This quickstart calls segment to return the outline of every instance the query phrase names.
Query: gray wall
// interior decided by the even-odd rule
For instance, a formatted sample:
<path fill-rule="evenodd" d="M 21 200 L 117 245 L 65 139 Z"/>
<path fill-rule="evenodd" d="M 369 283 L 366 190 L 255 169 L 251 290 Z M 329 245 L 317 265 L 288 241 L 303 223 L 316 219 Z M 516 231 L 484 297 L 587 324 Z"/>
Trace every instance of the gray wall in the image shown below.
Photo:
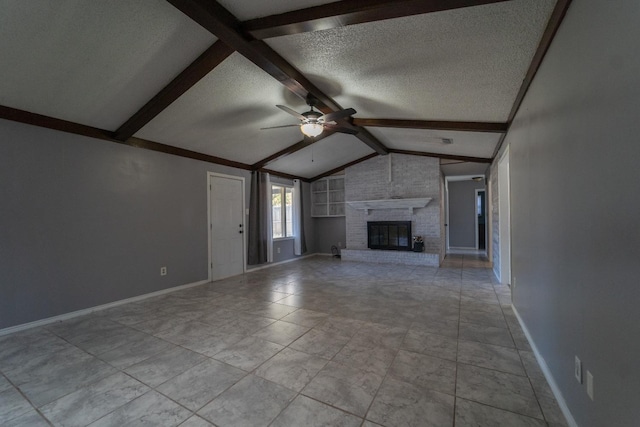
<path fill-rule="evenodd" d="M 484 189 L 485 187 L 482 183 L 473 181 L 451 181 L 448 183 L 449 201 L 449 247 L 454 248 L 475 248 L 476 244 L 475 239 L 476 204 L 475 193 L 475 189 Z"/>
<path fill-rule="evenodd" d="M 318 253 L 331 254 L 331 247 L 340 243 L 341 248 L 344 248 L 346 243 L 346 224 L 345 217 L 331 217 L 325 218 L 313 217 L 315 241 L 314 251 Z"/>
<path fill-rule="evenodd" d="M 207 216 L 207 171 L 245 177 L 248 208 L 250 174 L 245 171 L 7 121 L 0 120 L 0 276 L 0 329 L 202 280 L 208 279 Z M 305 184 L 307 234 L 313 246 L 313 227 L 309 214 L 309 185 Z M 291 244 L 291 251 L 283 251 L 279 260 L 294 256 Z M 167 265 L 169 275 L 161 277 L 158 270 Z"/>
<path fill-rule="evenodd" d="M 593 0 L 574 0 L 507 136 L 511 157 L 512 249 L 515 306 L 532 336 L 535 345 L 546 362 L 579 426 L 637 426 L 640 419 L 640 285 L 640 196 L 638 192 L 640 180 L 640 121 L 638 117 L 640 110 L 640 2 L 633 0 L 612 3 Z M 585 385 L 578 384 L 573 375 L 574 355 L 581 358 L 585 373 L 587 369 L 594 375 L 595 401 L 588 399 Z"/>

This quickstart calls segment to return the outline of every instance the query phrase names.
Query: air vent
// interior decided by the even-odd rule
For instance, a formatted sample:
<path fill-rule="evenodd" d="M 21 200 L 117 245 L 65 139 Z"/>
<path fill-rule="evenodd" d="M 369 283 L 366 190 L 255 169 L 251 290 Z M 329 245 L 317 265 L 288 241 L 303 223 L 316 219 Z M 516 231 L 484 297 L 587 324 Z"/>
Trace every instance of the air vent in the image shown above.
<path fill-rule="evenodd" d="M 450 138 L 442 138 L 442 142 L 443 144 L 447 144 L 448 145 L 453 143 L 453 140 Z"/>

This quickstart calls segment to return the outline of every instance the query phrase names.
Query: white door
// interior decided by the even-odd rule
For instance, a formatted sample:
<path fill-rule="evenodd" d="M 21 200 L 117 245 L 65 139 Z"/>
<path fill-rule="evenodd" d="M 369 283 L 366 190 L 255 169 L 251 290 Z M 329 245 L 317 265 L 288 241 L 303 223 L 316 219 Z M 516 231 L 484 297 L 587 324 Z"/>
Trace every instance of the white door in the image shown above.
<path fill-rule="evenodd" d="M 245 264 L 244 249 L 245 234 L 244 215 L 244 178 L 210 173 L 209 178 L 210 247 L 210 280 L 216 280 L 244 273 Z"/>

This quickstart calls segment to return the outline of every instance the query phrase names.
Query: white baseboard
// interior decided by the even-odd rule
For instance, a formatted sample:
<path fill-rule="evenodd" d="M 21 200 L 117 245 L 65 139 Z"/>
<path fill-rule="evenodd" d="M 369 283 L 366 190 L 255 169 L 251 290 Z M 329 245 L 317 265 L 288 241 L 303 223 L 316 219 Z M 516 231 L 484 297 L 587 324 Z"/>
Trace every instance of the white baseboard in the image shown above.
<path fill-rule="evenodd" d="M 27 323 L 10 327 L 4 329 L 0 329 L 0 336 L 6 335 L 17 332 L 33 328 L 47 325 L 55 322 L 62 321 L 89 314 L 94 312 L 103 310 L 121 305 L 146 299 L 201 285 L 209 282 L 209 280 L 204 280 L 196 282 L 149 293 L 121 300 L 68 313 Z"/>
<path fill-rule="evenodd" d="M 532 349 L 535 357 L 555 397 L 562 412 L 565 417 L 569 427 L 579 427 L 572 415 L 560 390 L 546 362 L 538 350 L 533 339 L 514 305 L 512 307 L 514 312 Z"/>
<path fill-rule="evenodd" d="M 247 273 L 273 267 L 279 265 L 304 259 L 307 258 L 312 257 L 317 255 L 318 254 L 315 253 L 311 254 L 300 256 L 286 260 L 273 263 L 269 263 L 264 265 L 262 265 L 249 269 L 246 270 Z"/>

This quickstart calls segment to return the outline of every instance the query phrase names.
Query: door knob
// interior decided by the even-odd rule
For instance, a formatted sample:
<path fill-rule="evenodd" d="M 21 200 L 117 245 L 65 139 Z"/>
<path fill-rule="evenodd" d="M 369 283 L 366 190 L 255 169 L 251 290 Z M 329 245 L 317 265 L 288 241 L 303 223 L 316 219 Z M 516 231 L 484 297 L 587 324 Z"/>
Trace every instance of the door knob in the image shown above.
<path fill-rule="evenodd" d="M 241 234 L 244 232 L 241 230 L 239 230 L 239 233 Z"/>

